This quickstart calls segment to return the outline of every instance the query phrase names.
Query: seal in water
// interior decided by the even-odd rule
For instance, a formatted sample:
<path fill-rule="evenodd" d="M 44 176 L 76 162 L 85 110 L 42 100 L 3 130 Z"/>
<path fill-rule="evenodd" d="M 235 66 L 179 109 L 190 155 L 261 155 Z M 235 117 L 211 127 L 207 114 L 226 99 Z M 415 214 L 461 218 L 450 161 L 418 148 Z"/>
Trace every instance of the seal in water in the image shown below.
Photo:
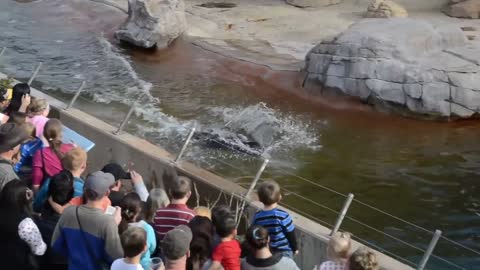
<path fill-rule="evenodd" d="M 225 130 L 221 130 L 222 135 L 218 132 L 216 132 L 212 129 L 206 129 L 208 130 L 197 132 L 195 133 L 193 138 L 204 143 L 209 147 L 216 148 L 222 148 L 237 151 L 251 155 L 258 156 L 262 155 L 264 149 L 261 144 L 254 140 L 244 135 L 239 133 L 235 133 Z"/>

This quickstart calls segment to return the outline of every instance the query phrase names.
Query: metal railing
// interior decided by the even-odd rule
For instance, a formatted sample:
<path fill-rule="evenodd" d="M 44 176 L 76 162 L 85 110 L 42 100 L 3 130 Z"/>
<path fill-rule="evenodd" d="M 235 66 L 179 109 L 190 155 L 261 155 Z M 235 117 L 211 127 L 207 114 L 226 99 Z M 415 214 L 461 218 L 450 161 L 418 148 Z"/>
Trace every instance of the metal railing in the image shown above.
<path fill-rule="evenodd" d="M 480 256 L 480 251 L 476 250 L 444 236 L 440 230 L 431 231 L 425 228 L 389 213 L 383 210 L 354 198 L 354 194 L 345 194 L 334 189 L 323 185 L 317 182 L 295 174 L 280 168 L 275 168 L 285 175 L 293 177 L 335 195 L 345 198 L 343 205 L 339 211 L 297 193 L 284 187 L 281 189 L 304 201 L 326 210 L 338 216 L 337 217 L 335 223 L 331 224 L 296 207 L 289 205 L 285 206 L 300 214 L 332 229 L 330 233 L 330 236 L 339 231 L 343 224 L 344 220 L 348 220 L 391 239 L 424 254 L 418 264 L 389 251 L 370 241 L 368 241 L 358 236 L 352 236 L 358 241 L 363 244 L 370 246 L 402 262 L 419 270 L 425 269 L 430 259 L 433 258 L 443 262 L 456 269 L 466 269 L 461 266 L 449 260 L 434 254 L 433 252 L 439 240 L 443 239 L 452 245 Z M 416 246 L 385 232 L 363 222 L 347 214 L 352 202 L 368 208 L 376 212 L 394 219 L 402 223 L 427 233 L 432 237 L 426 249 Z M 268 164 L 270 160 L 262 158 L 262 163 L 249 186 L 247 191 L 242 197 L 241 212 L 243 212 L 247 202 L 255 188 Z M 192 138 L 196 131 L 196 125 L 194 124 L 183 143 L 179 153 L 173 161 L 174 165 L 181 166 L 182 159 L 190 144 Z M 116 135 L 121 133 L 130 119 L 137 105 L 138 98 L 131 106 L 128 112 L 114 133 Z M 67 106 L 63 109 L 69 110 L 73 107 L 85 87 L 86 83 L 82 82 Z M 33 83 L 42 66 L 41 61 L 35 69 L 28 81 L 29 86 Z M 218 162 L 243 173 L 244 171 L 236 166 L 225 161 L 217 159 Z M 0 49 L 0 57 L 4 54 L 6 48 Z M 231 149 L 229 146 L 225 145 L 227 149 Z"/>

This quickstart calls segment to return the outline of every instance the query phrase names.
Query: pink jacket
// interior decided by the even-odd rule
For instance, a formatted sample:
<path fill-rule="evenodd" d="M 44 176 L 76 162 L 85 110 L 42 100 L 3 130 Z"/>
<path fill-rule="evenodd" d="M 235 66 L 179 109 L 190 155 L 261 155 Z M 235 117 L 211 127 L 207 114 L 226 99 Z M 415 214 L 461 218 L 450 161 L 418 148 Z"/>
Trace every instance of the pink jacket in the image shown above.
<path fill-rule="evenodd" d="M 50 147 L 45 147 L 35 153 L 33 157 L 32 174 L 32 185 L 41 185 L 44 179 L 55 175 L 62 171 L 63 167 L 61 161 L 58 157 L 53 151 Z M 71 144 L 62 144 L 60 150 L 63 154 L 75 147 Z M 42 159 L 42 151 L 43 153 L 43 162 Z M 43 164 L 45 164 L 45 168 L 43 168 Z M 44 175 L 44 171 L 45 171 L 47 175 Z"/>

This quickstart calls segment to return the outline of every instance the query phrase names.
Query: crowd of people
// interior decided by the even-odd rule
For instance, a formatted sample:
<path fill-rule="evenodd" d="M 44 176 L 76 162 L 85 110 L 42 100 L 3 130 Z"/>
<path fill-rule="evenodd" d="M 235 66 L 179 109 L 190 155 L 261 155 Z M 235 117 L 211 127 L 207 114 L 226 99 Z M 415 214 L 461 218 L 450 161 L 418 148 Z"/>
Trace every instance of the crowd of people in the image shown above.
<path fill-rule="evenodd" d="M 261 269 L 270 270 L 292 270 L 299 269 L 294 260 L 299 251 L 292 216 L 277 206 L 282 198 L 280 187 L 274 180 L 260 183 L 257 190 L 259 199 L 265 207 L 255 214 L 248 229 L 240 238 L 237 234 L 238 220 L 237 213 L 223 204 L 210 209 L 206 207 L 189 208 L 187 204 L 192 194 L 192 183 L 189 178 L 175 175 L 165 175 L 163 180 L 169 183 L 169 191 L 156 188 L 148 191 L 141 175 L 133 170 L 127 171 L 116 163 L 107 164 L 99 171 L 92 172 L 83 178 L 87 168 L 88 153 L 74 144 L 62 142 L 62 124 L 58 119 L 48 119 L 49 106 L 45 99 L 31 99 L 28 84 L 17 84 L 10 93 L 7 89 L 0 89 L 0 103 L 4 113 L 0 115 L 0 218 L 0 259 L 6 269 L 27 270 L 49 269 L 92 270 L 108 269 L 115 270 L 202 270 L 206 269 L 247 270 Z M 378 264 L 374 252 L 362 248 L 350 254 L 351 241 L 349 233 L 337 233 L 332 236 L 328 245 L 328 260 L 316 268 L 323 270 L 378 270 Z"/>

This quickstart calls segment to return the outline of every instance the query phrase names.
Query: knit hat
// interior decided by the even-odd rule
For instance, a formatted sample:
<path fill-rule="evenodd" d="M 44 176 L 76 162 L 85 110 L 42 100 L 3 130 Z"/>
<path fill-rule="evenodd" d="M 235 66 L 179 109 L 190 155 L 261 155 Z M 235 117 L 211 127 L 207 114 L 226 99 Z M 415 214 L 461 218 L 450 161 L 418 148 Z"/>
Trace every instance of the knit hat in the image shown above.
<path fill-rule="evenodd" d="M 7 123 L 0 126 L 0 154 L 8 151 L 23 143 L 30 138 L 26 131 L 18 125 L 14 123 Z"/>
<path fill-rule="evenodd" d="M 114 185 L 115 181 L 113 175 L 109 173 L 105 173 L 101 171 L 97 171 L 89 175 L 86 180 L 84 184 L 84 189 L 86 190 L 90 190 L 94 191 L 100 196 L 104 195 L 108 191 L 109 191 L 111 186 Z"/>
<path fill-rule="evenodd" d="M 193 236 L 191 230 L 188 226 L 184 225 L 180 225 L 167 232 L 162 242 L 162 249 L 163 253 L 167 259 L 172 260 L 176 260 L 186 255 L 189 250 L 191 241 Z"/>
<path fill-rule="evenodd" d="M 131 177 L 130 173 L 126 172 L 119 164 L 115 163 L 109 163 L 103 167 L 101 171 L 107 173 L 109 173 L 113 175 L 115 179 L 115 181 L 117 181 L 121 179 L 131 179 Z"/>

